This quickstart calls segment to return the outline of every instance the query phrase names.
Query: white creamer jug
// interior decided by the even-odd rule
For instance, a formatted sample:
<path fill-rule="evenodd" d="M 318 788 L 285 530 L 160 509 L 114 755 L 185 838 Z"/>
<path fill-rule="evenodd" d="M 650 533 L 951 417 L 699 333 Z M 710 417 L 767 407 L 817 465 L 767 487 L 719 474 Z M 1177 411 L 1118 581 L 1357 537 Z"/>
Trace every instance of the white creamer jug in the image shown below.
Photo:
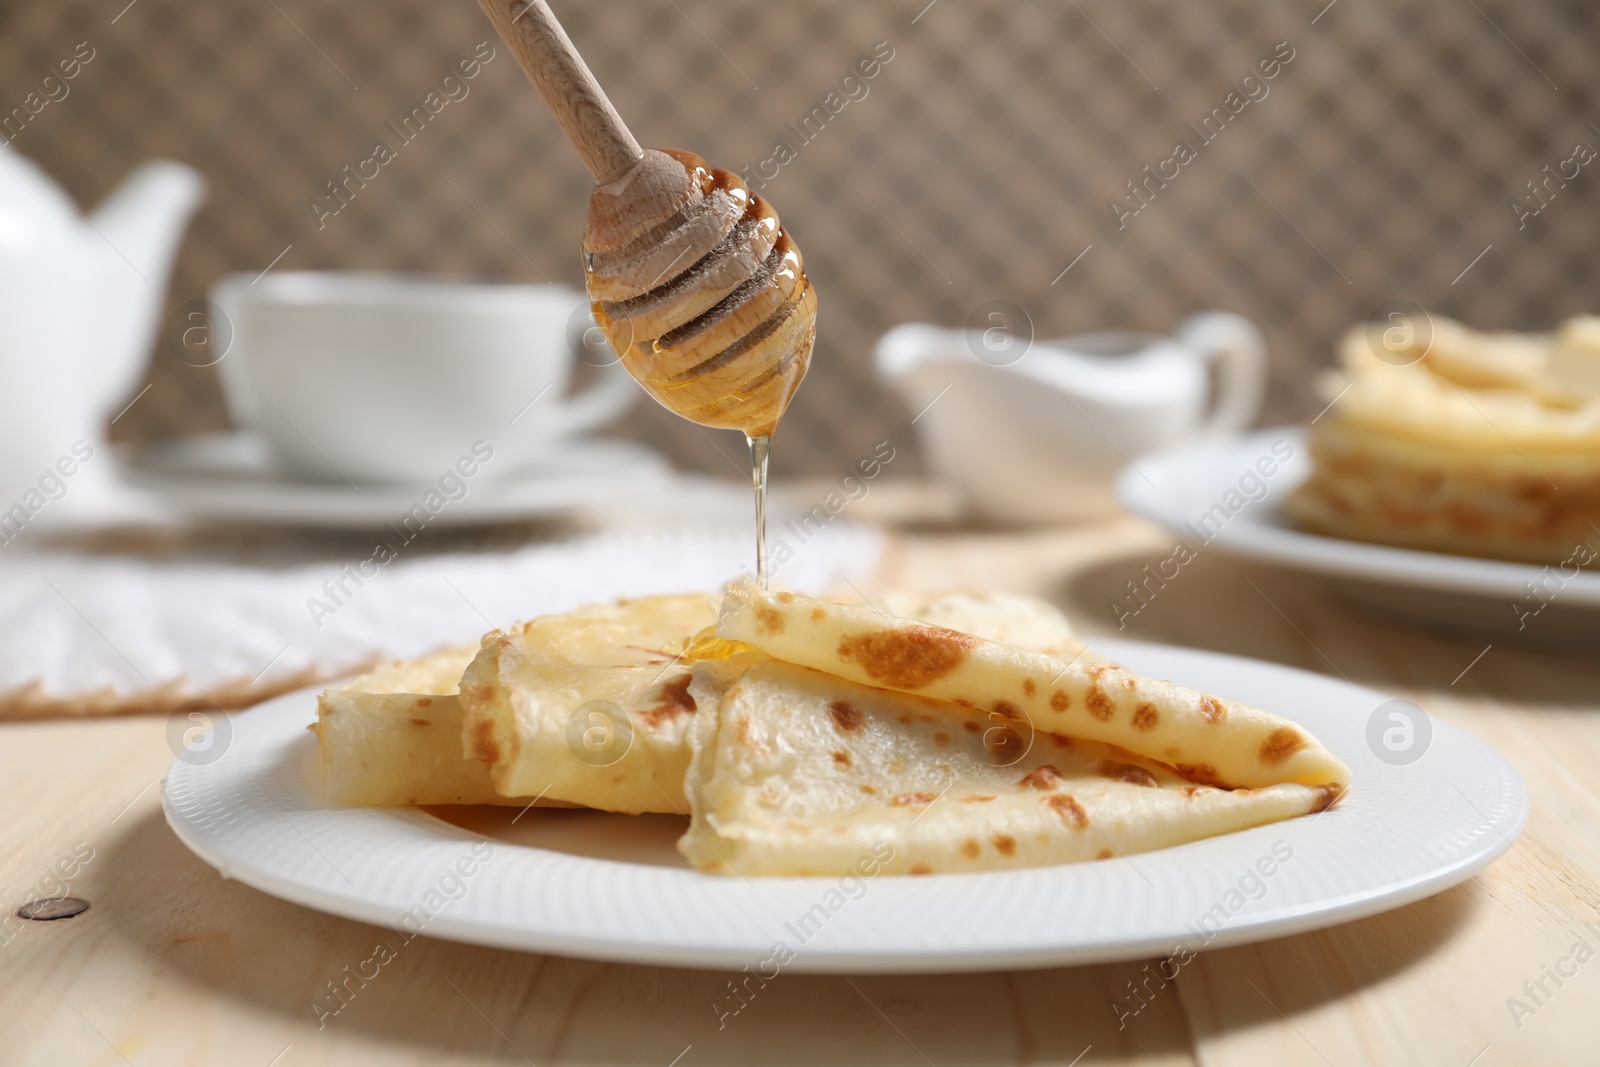
<path fill-rule="evenodd" d="M 910 406 L 931 473 L 961 488 L 976 513 L 995 522 L 1027 524 L 1080 520 L 1115 512 L 1112 483 L 1117 472 L 1144 453 L 1196 437 L 1239 432 L 1256 416 L 1265 390 L 1267 365 L 1264 338 L 1252 322 L 1229 312 L 1205 312 L 1183 322 L 1172 337 L 1130 333 L 1098 333 L 1024 345 L 1008 352 L 1018 339 L 983 331 L 945 329 L 925 324 L 905 324 L 884 334 L 875 348 L 876 369 Z M 1217 383 L 1214 397 L 1209 382 L 1214 364 Z"/>

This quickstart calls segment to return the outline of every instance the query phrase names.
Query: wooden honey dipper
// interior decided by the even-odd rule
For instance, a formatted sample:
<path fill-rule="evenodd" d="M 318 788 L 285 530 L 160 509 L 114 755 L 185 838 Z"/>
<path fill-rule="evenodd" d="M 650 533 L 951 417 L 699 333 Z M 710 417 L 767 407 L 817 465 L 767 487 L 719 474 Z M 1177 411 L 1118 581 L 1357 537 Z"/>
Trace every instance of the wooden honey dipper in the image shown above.
<path fill-rule="evenodd" d="M 815 333 L 816 299 L 798 250 L 770 206 L 733 172 L 712 167 L 692 152 L 641 149 L 544 0 L 478 0 L 480 4 L 578 152 L 596 183 L 589 202 L 583 244 L 586 286 L 595 319 L 628 372 L 663 406 L 699 424 L 741 430 L 751 439 L 760 507 L 768 440 L 809 366 Z"/>

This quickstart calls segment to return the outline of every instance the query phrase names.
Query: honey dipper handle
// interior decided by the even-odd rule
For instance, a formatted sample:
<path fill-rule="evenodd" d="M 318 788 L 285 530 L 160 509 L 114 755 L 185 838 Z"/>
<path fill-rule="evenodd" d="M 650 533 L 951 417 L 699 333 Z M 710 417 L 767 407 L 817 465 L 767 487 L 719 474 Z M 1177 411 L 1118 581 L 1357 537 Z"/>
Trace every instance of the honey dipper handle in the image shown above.
<path fill-rule="evenodd" d="M 637 164 L 644 152 L 622 120 L 549 7 L 545 0 L 478 0 L 481 7 L 578 152 L 595 181 L 602 184 L 620 176 Z"/>

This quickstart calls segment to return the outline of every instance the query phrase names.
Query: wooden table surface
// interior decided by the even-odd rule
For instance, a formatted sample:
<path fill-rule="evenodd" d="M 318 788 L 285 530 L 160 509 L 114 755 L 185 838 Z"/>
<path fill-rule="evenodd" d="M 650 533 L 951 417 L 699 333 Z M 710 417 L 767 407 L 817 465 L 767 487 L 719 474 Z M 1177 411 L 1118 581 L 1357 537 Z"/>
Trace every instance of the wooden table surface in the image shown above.
<path fill-rule="evenodd" d="M 160 782 L 172 757 L 164 717 L 0 725 L 0 876 L 6 912 L 51 888 L 53 872 L 71 871 L 70 891 L 92 905 L 73 919 L 0 924 L 0 1065 L 185 1065 L 636 1064 L 653 1067 L 759 1063 L 1031 1064 L 1408 1065 L 1598 1064 L 1600 1051 L 1600 654 L 1586 660 L 1420 633 L 1349 606 L 1322 580 L 1234 561 L 1206 548 L 1133 619 L 1123 635 L 1242 654 L 1351 680 L 1404 697 L 1494 746 L 1520 770 L 1534 798 L 1528 829 L 1504 857 L 1465 884 L 1409 907 L 1319 932 L 1201 954 L 1135 1016 L 1118 1021 L 1145 963 L 973 975 L 842 978 L 785 974 L 721 1029 L 712 1005 L 725 993 L 728 975 L 538 956 L 419 938 L 321 1029 L 311 1001 L 347 962 L 367 958 L 386 930 L 300 908 L 223 878 L 178 843 L 160 815 Z M 962 585 L 1037 593 L 1063 606 L 1087 635 L 1117 629 L 1107 602 L 1147 564 L 1170 554 L 1169 538 L 1129 519 L 1071 532 L 904 534 L 873 585 L 936 588 Z"/>

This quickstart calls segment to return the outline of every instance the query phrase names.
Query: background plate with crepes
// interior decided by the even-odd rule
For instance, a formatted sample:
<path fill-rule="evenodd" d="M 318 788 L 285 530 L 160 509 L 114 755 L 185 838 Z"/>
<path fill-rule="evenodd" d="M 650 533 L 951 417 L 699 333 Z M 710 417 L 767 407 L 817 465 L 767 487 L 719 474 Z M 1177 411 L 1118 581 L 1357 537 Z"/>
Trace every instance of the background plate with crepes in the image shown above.
<path fill-rule="evenodd" d="M 1340 597 L 1381 613 L 1448 633 L 1591 654 L 1600 635 L 1600 572 L 1458 555 L 1344 539 L 1299 529 L 1280 505 L 1310 474 L 1312 462 L 1302 426 L 1265 429 L 1241 438 L 1192 442 L 1143 456 L 1119 475 L 1116 494 L 1124 507 L 1164 527 L 1197 551 L 1206 545 L 1242 559 L 1288 567 L 1337 579 L 1331 586 Z M 1215 508 L 1229 491 L 1241 492 L 1240 480 L 1281 441 L 1294 451 L 1266 481 L 1268 491 L 1222 520 Z"/>

